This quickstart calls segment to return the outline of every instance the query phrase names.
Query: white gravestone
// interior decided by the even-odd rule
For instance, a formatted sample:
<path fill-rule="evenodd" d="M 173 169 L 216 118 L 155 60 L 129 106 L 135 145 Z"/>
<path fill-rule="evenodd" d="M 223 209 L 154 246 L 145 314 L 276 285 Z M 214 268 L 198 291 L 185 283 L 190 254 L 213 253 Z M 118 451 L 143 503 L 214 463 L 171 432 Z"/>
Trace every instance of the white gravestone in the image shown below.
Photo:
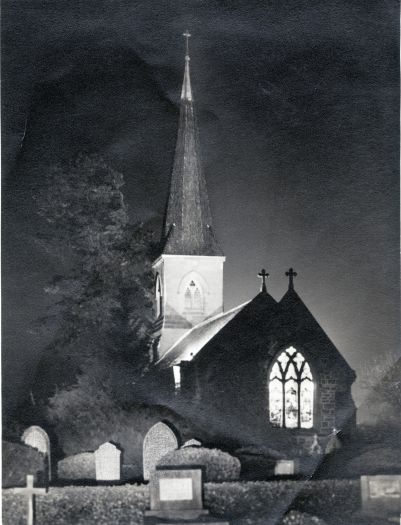
<path fill-rule="evenodd" d="M 202 444 L 199 440 L 195 439 L 190 439 L 183 444 L 181 448 L 192 447 L 201 447 L 202 445 Z"/>
<path fill-rule="evenodd" d="M 276 463 L 275 467 L 274 474 L 278 476 L 293 475 L 296 473 L 296 462 L 293 460 L 278 460 Z"/>
<path fill-rule="evenodd" d="M 46 456 L 48 472 L 48 479 L 51 480 L 51 464 L 50 441 L 48 435 L 41 427 L 35 425 L 26 429 L 23 434 L 21 438 L 22 442 L 29 446 L 36 449 L 42 453 Z"/>
<path fill-rule="evenodd" d="M 144 439 L 143 446 L 143 476 L 145 480 L 149 480 L 151 473 L 155 471 L 156 466 L 160 459 L 169 452 L 177 449 L 179 445 L 177 437 L 174 431 L 169 426 L 162 422 L 158 422 L 149 430 Z"/>
<path fill-rule="evenodd" d="M 120 461 L 121 451 L 116 446 L 108 442 L 101 445 L 95 452 L 96 478 L 97 481 L 120 481 L 121 477 L 121 459 Z"/>

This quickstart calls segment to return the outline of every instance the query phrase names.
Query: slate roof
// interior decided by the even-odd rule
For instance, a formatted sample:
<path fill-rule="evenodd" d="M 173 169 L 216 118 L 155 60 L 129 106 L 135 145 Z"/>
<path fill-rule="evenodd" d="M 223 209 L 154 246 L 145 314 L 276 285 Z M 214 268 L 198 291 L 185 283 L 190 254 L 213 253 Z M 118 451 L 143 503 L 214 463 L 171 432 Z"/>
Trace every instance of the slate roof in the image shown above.
<path fill-rule="evenodd" d="M 203 347 L 228 323 L 248 304 L 248 301 L 226 312 L 219 314 L 200 323 L 194 327 L 177 341 L 163 356 L 156 364 L 162 368 L 166 368 L 177 364 L 181 361 L 191 361 Z"/>
<path fill-rule="evenodd" d="M 197 362 L 207 362 L 221 354 L 222 359 L 224 354 L 230 355 L 233 360 L 241 355 L 248 356 L 254 354 L 274 356 L 277 351 L 288 345 L 301 345 L 309 350 L 311 357 L 327 359 L 327 366 L 339 366 L 351 381 L 355 379 L 355 373 L 320 326 L 294 289 L 290 288 L 278 303 L 267 292 L 262 291 L 250 301 L 226 313 L 204 322 L 194 328 L 171 348 L 159 363 L 167 367 L 185 360 Z"/>
<path fill-rule="evenodd" d="M 179 125 L 167 207 L 165 217 L 162 239 L 162 253 L 178 255 L 201 255 L 208 256 L 223 255 L 213 232 L 211 216 L 205 180 L 201 164 L 198 134 L 196 123 L 191 84 L 189 62 L 190 58 L 186 54 L 185 61 L 185 69 L 181 97 Z"/>

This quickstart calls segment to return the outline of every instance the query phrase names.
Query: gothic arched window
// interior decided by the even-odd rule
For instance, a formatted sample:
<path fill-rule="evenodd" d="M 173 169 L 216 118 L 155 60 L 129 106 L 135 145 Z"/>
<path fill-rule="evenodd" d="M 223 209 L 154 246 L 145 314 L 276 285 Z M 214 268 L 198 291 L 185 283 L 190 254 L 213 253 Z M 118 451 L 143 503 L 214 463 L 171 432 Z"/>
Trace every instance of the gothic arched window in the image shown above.
<path fill-rule="evenodd" d="M 191 280 L 185 290 L 184 297 L 184 307 L 186 311 L 203 312 L 203 302 L 202 291 L 199 285 L 193 280 Z"/>
<path fill-rule="evenodd" d="M 313 422 L 314 386 L 313 377 L 309 365 L 301 353 L 291 346 L 278 356 L 271 369 L 269 380 L 269 411 L 270 421 L 273 425 L 288 428 L 312 428 Z"/>

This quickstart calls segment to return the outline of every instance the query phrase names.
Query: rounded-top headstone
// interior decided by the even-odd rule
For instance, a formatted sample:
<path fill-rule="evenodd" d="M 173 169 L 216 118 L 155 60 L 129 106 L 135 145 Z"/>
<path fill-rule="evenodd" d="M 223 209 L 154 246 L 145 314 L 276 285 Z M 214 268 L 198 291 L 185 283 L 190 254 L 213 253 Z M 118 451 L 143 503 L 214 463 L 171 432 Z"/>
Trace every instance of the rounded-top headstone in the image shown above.
<path fill-rule="evenodd" d="M 46 455 L 50 454 L 50 441 L 48 436 L 46 432 L 41 427 L 37 426 L 31 426 L 25 430 L 21 438 L 21 439 L 25 444 L 34 448 Z"/>
<path fill-rule="evenodd" d="M 48 435 L 45 430 L 40 427 L 36 425 L 34 425 L 27 428 L 24 432 L 20 440 L 25 444 L 37 450 L 42 453 L 46 456 L 47 460 L 48 479 L 51 480 L 51 459 L 50 440 Z"/>
<path fill-rule="evenodd" d="M 175 450 L 179 447 L 178 434 L 171 426 L 163 422 L 158 422 L 150 428 L 144 439 L 143 446 L 143 476 L 145 480 L 149 480 L 152 472 L 155 471 L 158 461 L 165 455 L 172 450 Z"/>

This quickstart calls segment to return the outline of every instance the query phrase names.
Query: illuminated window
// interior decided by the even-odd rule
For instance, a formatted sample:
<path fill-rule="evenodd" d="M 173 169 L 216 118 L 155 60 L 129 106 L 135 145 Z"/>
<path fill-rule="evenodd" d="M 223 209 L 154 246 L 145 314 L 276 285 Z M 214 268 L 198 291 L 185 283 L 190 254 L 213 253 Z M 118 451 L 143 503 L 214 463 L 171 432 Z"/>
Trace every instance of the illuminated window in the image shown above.
<path fill-rule="evenodd" d="M 181 369 L 180 365 L 173 365 L 173 371 L 175 387 L 175 392 L 177 393 L 180 391 L 181 387 Z"/>
<path fill-rule="evenodd" d="M 313 420 L 314 383 L 310 367 L 303 355 L 294 348 L 290 347 L 281 353 L 274 363 L 270 373 L 269 382 L 269 407 L 270 421 L 273 425 L 288 428 L 312 428 Z"/>
<path fill-rule="evenodd" d="M 158 274 L 156 278 L 155 293 L 155 299 L 156 313 L 156 317 L 159 318 L 163 313 L 163 300 L 162 291 L 161 280 L 159 275 Z"/>
<path fill-rule="evenodd" d="M 203 300 L 201 288 L 196 284 L 194 280 L 191 280 L 187 287 L 185 291 L 184 298 L 184 307 L 186 311 L 199 312 L 203 312 Z"/>

